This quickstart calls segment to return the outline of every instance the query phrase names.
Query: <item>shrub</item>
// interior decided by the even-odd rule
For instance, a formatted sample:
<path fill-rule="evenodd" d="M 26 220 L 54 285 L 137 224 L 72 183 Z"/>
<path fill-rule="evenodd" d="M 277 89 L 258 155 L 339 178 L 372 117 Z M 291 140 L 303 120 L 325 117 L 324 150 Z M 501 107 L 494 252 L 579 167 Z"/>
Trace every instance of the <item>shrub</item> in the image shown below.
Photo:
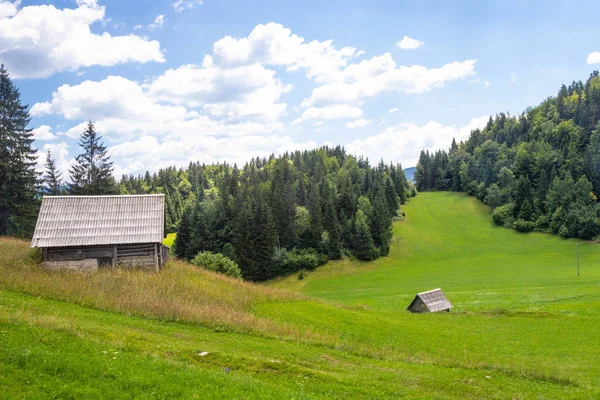
<path fill-rule="evenodd" d="M 198 267 L 202 267 L 206 269 L 231 276 L 237 278 L 241 278 L 242 276 L 241 271 L 235 262 L 223 255 L 218 253 L 213 253 L 208 251 L 204 251 L 197 254 L 195 258 L 190 262 Z"/>
<path fill-rule="evenodd" d="M 508 222 L 508 224 L 512 224 L 513 204 L 509 203 L 498 207 L 494 210 L 492 216 L 493 216 L 493 220 L 497 225 L 502 226 L 506 226 Z"/>
<path fill-rule="evenodd" d="M 549 227 L 550 221 L 550 217 L 544 214 L 540 216 L 539 216 L 535 223 L 535 229 L 539 230 L 540 231 L 547 231 Z"/>
<path fill-rule="evenodd" d="M 534 229 L 535 225 L 535 223 L 531 221 L 527 221 L 520 219 L 518 219 L 513 222 L 513 226 L 517 231 L 522 232 L 530 232 Z"/>
<path fill-rule="evenodd" d="M 286 252 L 281 252 L 279 257 L 277 257 L 276 261 L 280 266 L 280 270 L 284 273 L 291 273 L 302 270 L 313 270 L 322 265 L 326 264 L 328 261 L 327 255 L 318 252 L 313 249 L 293 249 L 292 251 Z"/>

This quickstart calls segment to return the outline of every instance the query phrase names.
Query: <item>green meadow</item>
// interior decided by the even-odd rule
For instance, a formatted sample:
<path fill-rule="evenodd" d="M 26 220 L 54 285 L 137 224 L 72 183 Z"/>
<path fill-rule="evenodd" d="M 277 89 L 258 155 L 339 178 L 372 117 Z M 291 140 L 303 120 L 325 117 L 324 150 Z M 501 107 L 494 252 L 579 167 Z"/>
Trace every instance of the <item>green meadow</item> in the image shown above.
<path fill-rule="evenodd" d="M 582 242 L 579 247 L 581 277 L 577 275 L 577 242 L 539 233 L 523 234 L 493 225 L 488 207 L 468 196 L 452 193 L 422 193 L 403 207 L 407 220 L 395 223 L 391 255 L 368 264 L 344 259 L 309 272 L 257 285 L 226 278 L 173 260 L 161 274 L 104 270 L 93 277 L 42 270 L 24 242 L 0 239 L 0 398 L 323 398 L 496 399 L 594 399 L 600 397 L 600 257 L 598 243 Z M 450 313 L 412 315 L 405 310 L 415 293 L 440 287 L 455 307 Z"/>

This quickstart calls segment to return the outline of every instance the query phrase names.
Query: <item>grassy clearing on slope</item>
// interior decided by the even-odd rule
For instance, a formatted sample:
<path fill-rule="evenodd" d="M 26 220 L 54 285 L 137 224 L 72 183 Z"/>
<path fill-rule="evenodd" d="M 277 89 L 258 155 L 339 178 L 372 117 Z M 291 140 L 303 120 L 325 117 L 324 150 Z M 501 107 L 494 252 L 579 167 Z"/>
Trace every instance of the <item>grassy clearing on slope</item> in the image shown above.
<path fill-rule="evenodd" d="M 493 370 L 536 379 L 545 379 L 577 384 L 594 391 L 600 386 L 600 336 L 594 334 L 600 327 L 600 245 L 583 241 L 580 246 L 581 276 L 576 275 L 576 241 L 539 233 L 524 234 L 493 225 L 488 207 L 471 197 L 454 193 L 422 193 L 405 206 L 407 221 L 394 224 L 394 243 L 389 256 L 370 263 L 354 263 L 346 260 L 306 274 L 302 281 L 289 277 L 272 283 L 274 287 L 286 288 L 347 306 L 349 310 L 292 313 L 285 304 L 259 307 L 261 315 L 277 315 L 289 322 L 339 332 L 341 339 L 354 343 L 367 341 L 389 351 L 386 357 L 405 357 L 420 362 Z M 432 315 L 412 315 L 404 311 L 416 293 L 440 286 L 455 307 L 450 314 Z M 348 265 L 357 272 L 349 274 L 345 272 Z"/>
<path fill-rule="evenodd" d="M 310 272 L 300 281 L 294 276 L 271 283 L 323 299 L 319 301 L 221 277 L 177 262 L 158 275 L 140 272 L 104 271 L 94 275 L 55 273 L 35 267 L 27 257 L 27 245 L 7 241 L 0 242 L 0 262 L 17 268 L 15 272 L 0 268 L 0 289 L 19 290 L 36 296 L 0 290 L 0 342 L 8 344 L 0 347 L 0 392 L 19 398 L 27 387 L 29 397 L 103 397 L 93 387 L 106 391 L 107 397 L 188 398 L 202 392 L 204 398 L 292 398 L 555 399 L 600 398 L 600 336 L 595 334 L 600 328 L 600 281 L 598 245 L 589 242 L 581 246 L 582 276 L 577 279 L 574 266 L 574 242 L 542 234 L 523 234 L 493 226 L 486 207 L 472 198 L 452 193 L 423 193 L 405 206 L 409 219 L 394 225 L 395 235 L 391 255 L 368 264 L 343 260 Z M 415 292 L 441 286 L 456 308 L 449 314 L 413 315 L 404 311 Z M 167 314 L 155 311 L 152 299 L 143 302 L 146 290 L 168 302 L 169 295 L 188 303 L 190 317 L 182 318 L 176 304 Z M 203 303 L 215 304 L 216 316 L 201 311 Z M 126 289 L 137 291 L 138 300 L 127 299 Z M 118 299 L 122 293 L 128 302 L 121 306 Z M 202 350 L 210 353 L 204 358 L 196 354 Z M 120 353 L 107 358 L 103 351 Z M 76 290 L 65 287 L 72 284 L 80 287 Z M 78 280 L 92 279 L 89 285 Z M 106 285 L 103 291 L 93 285 Z M 12 258 L 5 254 L 19 252 Z"/>
<path fill-rule="evenodd" d="M 370 358 L 354 355 L 343 350 L 303 343 L 230 332 L 217 332 L 201 327 L 105 312 L 68 303 L 0 290 L 0 386 L 0 392 L 10 398 L 239 398 L 291 399 L 334 398 L 505 399 L 510 392 L 513 398 L 551 398 L 578 399 L 588 392 L 583 387 L 562 382 L 528 378 L 491 370 L 453 366 L 445 367 L 427 363 Z"/>
<path fill-rule="evenodd" d="M 96 273 L 76 273 L 65 271 L 51 271 L 41 268 L 34 252 L 30 251 L 26 242 L 8 238 L 0 238 L 0 289 L 16 290 L 44 297 L 68 301 L 94 308 L 159 319 L 199 323 L 217 328 L 235 329 L 285 337 L 329 339 L 307 331 L 300 331 L 291 326 L 255 316 L 251 311 L 252 307 L 260 302 L 285 301 L 297 301 L 301 296 L 231 278 L 195 267 L 187 263 L 176 260 L 169 262 L 160 274 L 141 271 L 113 270 L 102 270 Z"/>

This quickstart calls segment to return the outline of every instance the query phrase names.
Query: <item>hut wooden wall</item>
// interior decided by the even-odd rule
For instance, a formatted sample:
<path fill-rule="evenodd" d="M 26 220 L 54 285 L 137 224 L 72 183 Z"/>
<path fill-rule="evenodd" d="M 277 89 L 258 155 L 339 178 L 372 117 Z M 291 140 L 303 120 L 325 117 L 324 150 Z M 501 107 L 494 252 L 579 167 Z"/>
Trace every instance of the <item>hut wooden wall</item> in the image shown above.
<path fill-rule="evenodd" d="M 74 261 L 90 259 L 97 259 L 99 267 L 121 266 L 127 268 L 140 268 L 158 270 L 163 264 L 163 260 L 162 245 L 157 243 L 146 243 L 144 244 L 130 244 L 68 247 L 52 247 L 43 249 L 43 257 L 44 261 Z"/>

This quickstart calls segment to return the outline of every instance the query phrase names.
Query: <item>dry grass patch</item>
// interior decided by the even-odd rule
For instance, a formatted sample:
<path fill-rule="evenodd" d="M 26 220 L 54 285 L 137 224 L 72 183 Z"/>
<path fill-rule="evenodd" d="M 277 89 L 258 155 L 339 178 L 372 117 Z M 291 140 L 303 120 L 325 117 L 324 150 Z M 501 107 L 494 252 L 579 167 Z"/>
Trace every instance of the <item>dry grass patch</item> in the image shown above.
<path fill-rule="evenodd" d="M 315 340 L 332 344 L 338 341 L 332 336 L 297 328 L 292 325 L 257 316 L 251 311 L 254 305 L 267 302 L 283 302 L 305 300 L 302 296 L 243 281 L 201 269 L 184 262 L 176 260 L 170 261 L 160 274 L 122 269 L 104 270 L 94 273 L 80 273 L 64 271 L 50 271 L 41 267 L 38 252 L 31 250 L 27 242 L 10 238 L 0 238 L 0 288 L 19 291 L 43 297 L 66 301 L 93 308 L 158 319 L 201 324 L 215 328 L 257 333 L 284 338 L 307 340 Z"/>

